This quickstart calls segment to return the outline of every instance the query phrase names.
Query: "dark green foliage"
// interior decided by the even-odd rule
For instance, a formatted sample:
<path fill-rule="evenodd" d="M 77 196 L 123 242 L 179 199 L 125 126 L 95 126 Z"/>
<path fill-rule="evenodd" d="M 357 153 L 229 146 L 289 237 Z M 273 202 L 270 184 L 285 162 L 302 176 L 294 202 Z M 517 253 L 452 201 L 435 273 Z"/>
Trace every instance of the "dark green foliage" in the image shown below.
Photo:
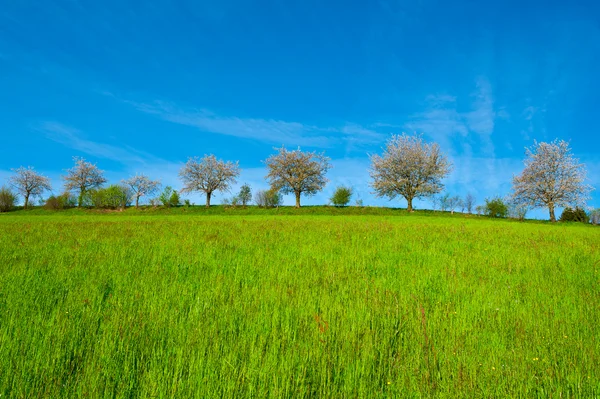
<path fill-rule="evenodd" d="M 588 215 L 583 208 L 577 207 L 573 209 L 567 206 L 563 211 L 559 221 L 566 222 L 576 222 L 589 223 L 590 219 Z"/>
<path fill-rule="evenodd" d="M 330 199 L 331 203 L 335 206 L 340 207 L 347 206 L 350 202 L 353 192 L 352 188 L 343 186 L 338 186 L 333 195 Z"/>
<path fill-rule="evenodd" d="M 13 209 L 16 205 L 17 197 L 12 191 L 12 190 L 6 187 L 2 187 L 0 190 L 0 212 L 7 212 Z"/>
<path fill-rule="evenodd" d="M 508 207 L 504 201 L 500 197 L 496 197 L 491 199 L 486 199 L 485 210 L 485 214 L 490 217 L 499 218 L 506 218 L 508 214 Z"/>
<path fill-rule="evenodd" d="M 43 205 L 45 209 L 54 210 L 61 210 L 71 208 L 77 206 L 77 198 L 68 192 L 63 193 L 63 194 L 56 196 L 53 195 L 48 198 Z"/>

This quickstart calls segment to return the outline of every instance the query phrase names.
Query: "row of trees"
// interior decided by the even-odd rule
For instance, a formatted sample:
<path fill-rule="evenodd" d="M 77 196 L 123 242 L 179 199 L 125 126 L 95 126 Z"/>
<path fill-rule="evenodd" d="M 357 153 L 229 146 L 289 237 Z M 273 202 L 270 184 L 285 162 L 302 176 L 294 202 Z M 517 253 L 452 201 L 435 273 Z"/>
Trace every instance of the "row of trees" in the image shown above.
<path fill-rule="evenodd" d="M 452 164 L 441 150 L 438 144 L 425 142 L 422 135 L 392 135 L 381 154 L 371 155 L 370 175 L 372 179 L 371 186 L 378 197 L 386 197 L 392 200 L 400 196 L 407 201 L 407 209 L 412 212 L 414 199 L 434 197 L 434 205 L 439 204 L 442 209 L 454 209 L 461 207 L 471 213 L 475 204 L 475 198 L 469 195 L 465 199 L 449 196 L 435 197 L 444 190 L 443 180 L 452 170 Z M 593 188 L 585 183 L 587 170 L 572 154 L 568 142 L 556 140 L 550 143 L 536 141 L 531 148 L 526 149 L 525 167 L 521 174 L 513 177 L 513 191 L 508 202 L 516 209 L 547 207 L 551 221 L 556 221 L 555 207 L 581 207 L 589 198 Z M 322 153 L 290 150 L 283 147 L 264 161 L 268 171 L 266 179 L 272 189 L 259 193 L 255 198 L 258 203 L 281 203 L 280 194 L 294 194 L 297 208 L 301 206 L 301 197 L 314 195 L 323 189 L 328 182 L 326 174 L 331 167 L 330 159 Z M 202 158 L 190 157 L 178 173 L 183 185 L 180 194 L 199 192 L 206 196 L 206 206 L 210 207 L 212 195 L 217 192 L 229 191 L 240 175 L 239 162 L 222 161 L 211 155 L 207 155 Z M 102 171 L 95 165 L 82 158 L 74 157 L 75 165 L 63 176 L 65 192 L 76 192 L 78 206 L 83 206 L 84 200 L 94 194 L 107 182 Z M 144 175 L 135 175 L 121 182 L 121 192 L 113 185 L 111 194 L 102 190 L 102 195 L 124 204 L 134 201 L 137 208 L 142 197 L 149 198 L 160 190 L 160 181 L 151 179 Z M 25 207 L 29 205 L 30 198 L 51 190 L 50 180 L 30 167 L 15 169 L 9 182 L 24 199 Z M 246 205 L 252 198 L 249 187 L 244 186 L 241 192 L 231 200 Z M 331 199 L 334 204 L 341 204 L 352 195 L 351 189 L 345 187 Z"/>

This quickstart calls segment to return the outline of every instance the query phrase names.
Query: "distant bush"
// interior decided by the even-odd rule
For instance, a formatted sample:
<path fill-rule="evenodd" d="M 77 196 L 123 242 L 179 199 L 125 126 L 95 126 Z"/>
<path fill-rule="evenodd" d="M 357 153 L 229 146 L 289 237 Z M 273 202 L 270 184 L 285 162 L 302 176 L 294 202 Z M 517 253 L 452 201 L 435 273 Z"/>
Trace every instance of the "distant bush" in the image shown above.
<path fill-rule="evenodd" d="M 255 196 L 255 200 L 256 204 L 260 207 L 266 208 L 270 208 L 277 207 L 281 205 L 283 201 L 282 195 L 280 194 L 278 190 L 272 189 L 267 190 L 261 190 L 257 192 Z"/>
<path fill-rule="evenodd" d="M 77 204 L 77 198 L 68 192 L 63 193 L 63 194 L 56 196 L 53 195 L 46 199 L 43 205 L 45 209 L 54 210 L 60 210 L 75 207 Z"/>
<path fill-rule="evenodd" d="M 168 207 L 176 207 L 180 205 L 180 197 L 177 191 L 172 188 L 171 186 L 167 186 L 160 195 L 158 199 L 163 206 Z"/>
<path fill-rule="evenodd" d="M 93 207 L 99 209 L 123 209 L 131 203 L 131 192 L 124 186 L 116 185 L 112 185 L 108 187 L 88 190 L 84 195 L 83 202 L 85 206 Z"/>
<path fill-rule="evenodd" d="M 573 210 L 571 207 L 566 207 L 563 211 L 559 221 L 566 222 L 576 222 L 589 223 L 589 217 L 585 210 L 581 208 L 577 207 Z"/>
<path fill-rule="evenodd" d="M 17 201 L 17 197 L 14 192 L 10 189 L 6 187 L 2 187 L 0 190 L 0 212 L 7 212 L 13 210 L 15 206 Z"/>
<path fill-rule="evenodd" d="M 333 205 L 337 207 L 342 207 L 347 206 L 350 202 L 353 192 L 352 188 L 344 186 L 340 186 L 336 188 L 336 189 L 333 195 L 330 200 Z"/>
<path fill-rule="evenodd" d="M 508 205 L 508 216 L 513 219 L 516 219 L 521 221 L 525 220 L 526 215 L 529 210 L 528 206 L 527 205 L 519 204 L 514 202 L 510 202 Z"/>
<path fill-rule="evenodd" d="M 508 207 L 504 201 L 499 196 L 494 198 L 485 200 L 486 204 L 485 205 L 485 214 L 490 217 L 499 218 L 506 218 L 508 214 Z"/>
<path fill-rule="evenodd" d="M 595 210 L 591 210 L 589 215 L 590 217 L 590 223 L 594 225 L 599 225 L 600 223 L 600 209 L 593 209 Z"/>
<path fill-rule="evenodd" d="M 482 205 L 479 205 L 475 207 L 476 214 L 480 216 L 486 213 L 486 207 Z"/>

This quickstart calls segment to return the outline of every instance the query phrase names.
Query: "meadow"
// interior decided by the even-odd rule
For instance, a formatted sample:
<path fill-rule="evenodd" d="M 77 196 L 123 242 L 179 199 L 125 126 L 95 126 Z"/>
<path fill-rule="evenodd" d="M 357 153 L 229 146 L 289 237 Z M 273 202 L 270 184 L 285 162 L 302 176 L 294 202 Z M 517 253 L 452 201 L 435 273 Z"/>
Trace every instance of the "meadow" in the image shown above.
<path fill-rule="evenodd" d="M 291 209 L 228 211 L 218 207 L 210 210 L 127 211 L 123 213 L 23 211 L 0 215 L 0 398 L 116 398 L 331 397 L 476 398 L 515 397 L 600 397 L 600 228 L 582 225 L 505 221 L 474 216 L 380 210 Z"/>

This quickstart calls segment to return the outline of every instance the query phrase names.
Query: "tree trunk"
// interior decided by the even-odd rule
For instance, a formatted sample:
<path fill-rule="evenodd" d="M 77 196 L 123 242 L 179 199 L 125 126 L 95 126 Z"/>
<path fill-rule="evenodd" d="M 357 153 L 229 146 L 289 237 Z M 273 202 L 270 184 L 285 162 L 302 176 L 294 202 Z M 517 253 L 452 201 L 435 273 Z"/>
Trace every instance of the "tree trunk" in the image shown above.
<path fill-rule="evenodd" d="M 137 209 L 139 205 L 139 195 L 137 195 L 136 198 L 135 208 Z"/>
<path fill-rule="evenodd" d="M 549 207 L 550 221 L 552 222 L 556 222 L 555 212 L 554 205 L 555 204 L 549 204 L 548 207 Z"/>
<path fill-rule="evenodd" d="M 299 208 L 300 208 L 301 204 L 300 206 L 300 200 L 301 192 L 297 192 L 295 193 L 296 199 L 296 206 L 294 207 Z"/>
<path fill-rule="evenodd" d="M 80 194 L 78 198 L 78 207 L 82 207 L 83 201 L 84 191 L 82 190 L 81 189 Z"/>
<path fill-rule="evenodd" d="M 25 197 L 24 209 L 26 210 L 28 208 L 29 198 L 29 194 L 26 194 Z"/>
<path fill-rule="evenodd" d="M 208 208 L 210 207 L 210 203 L 212 192 L 207 192 L 206 195 L 206 207 Z"/>
<path fill-rule="evenodd" d="M 407 200 L 408 205 L 407 207 L 407 211 L 409 212 L 413 212 L 413 208 L 412 203 L 413 199 L 411 196 L 410 198 L 406 198 Z"/>

